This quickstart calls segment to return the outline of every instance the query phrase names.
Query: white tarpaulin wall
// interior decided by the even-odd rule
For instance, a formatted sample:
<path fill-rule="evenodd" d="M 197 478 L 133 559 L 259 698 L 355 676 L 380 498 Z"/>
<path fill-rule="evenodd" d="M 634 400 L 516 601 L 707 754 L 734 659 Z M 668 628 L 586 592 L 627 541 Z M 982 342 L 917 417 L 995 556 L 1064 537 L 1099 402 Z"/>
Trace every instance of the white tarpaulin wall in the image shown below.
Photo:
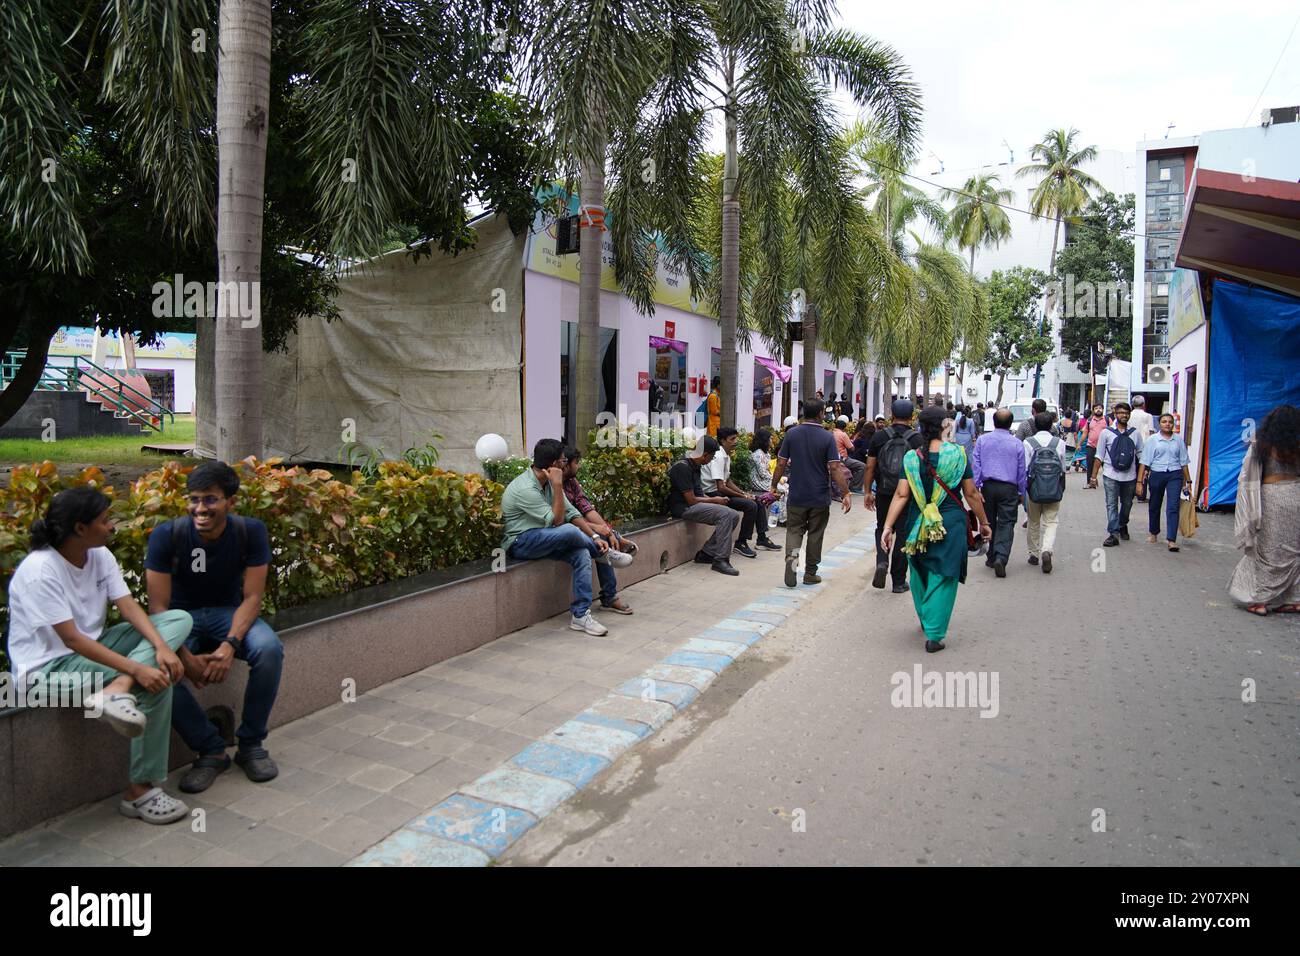
<path fill-rule="evenodd" d="M 469 472 L 480 469 L 473 452 L 478 437 L 491 431 L 503 436 L 512 449 L 522 448 L 520 392 L 523 236 L 513 237 L 503 216 L 477 221 L 478 245 L 454 257 L 437 252 L 416 262 L 403 249 L 373 260 L 341 277 L 337 303 L 341 317 L 332 322 L 304 318 L 286 353 L 265 356 L 265 441 L 267 457 L 342 462 L 344 420 L 354 420 L 356 440 L 395 457 L 408 447 L 423 445 L 435 431 L 442 435 L 440 466 Z"/>

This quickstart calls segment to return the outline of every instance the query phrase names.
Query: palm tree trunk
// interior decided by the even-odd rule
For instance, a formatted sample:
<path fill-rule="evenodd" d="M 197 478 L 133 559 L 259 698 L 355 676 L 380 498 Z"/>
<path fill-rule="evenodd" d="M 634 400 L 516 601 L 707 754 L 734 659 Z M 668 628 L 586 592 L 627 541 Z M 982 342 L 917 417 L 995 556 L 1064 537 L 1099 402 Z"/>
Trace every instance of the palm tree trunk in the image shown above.
<path fill-rule="evenodd" d="M 580 239 L 580 268 L 574 420 L 572 426 L 574 439 L 580 449 L 586 450 L 591 429 L 595 427 L 598 413 L 600 379 L 599 356 L 600 330 L 600 295 L 603 243 L 603 196 L 605 179 L 603 110 L 596 106 L 590 113 L 601 125 L 598 154 L 581 161 L 580 203 L 583 212 Z"/>
<path fill-rule="evenodd" d="M 263 453 L 263 359 L 260 305 L 260 275 L 269 99 L 271 40 L 271 0 L 221 0 L 219 21 L 220 31 L 217 98 L 218 182 L 217 240 L 219 287 L 215 348 L 216 456 L 228 462 Z M 251 315 L 241 315 L 240 304 L 251 303 Z"/>
<path fill-rule="evenodd" d="M 909 400 L 914 400 L 918 397 L 917 386 L 919 373 L 916 367 L 915 360 L 913 360 L 910 367 L 910 388 L 908 396 Z"/>
<path fill-rule="evenodd" d="M 1054 267 L 1060 228 L 1059 213 L 1054 226 L 1053 242 L 1049 267 L 1049 278 L 1055 276 L 1055 271 Z"/>
<path fill-rule="evenodd" d="M 817 387 L 816 368 L 817 334 L 816 309 L 812 303 L 805 303 L 803 314 L 803 362 L 801 398 L 806 401 L 815 397 Z"/>
<path fill-rule="evenodd" d="M 787 385 L 782 391 L 781 423 L 791 414 L 791 390 Z M 793 341 L 787 333 L 783 348 L 782 364 L 788 368 L 792 366 L 793 358 Z"/>
<path fill-rule="evenodd" d="M 922 392 L 926 405 L 929 405 L 931 399 L 929 386 L 929 370 L 924 370 L 921 375 L 922 387 L 923 391 Z"/>
<path fill-rule="evenodd" d="M 739 282 L 740 208 L 738 192 L 738 132 L 734 94 L 734 60 L 727 64 L 727 99 L 725 111 L 725 144 L 721 222 L 720 304 L 719 308 L 720 330 L 721 425 L 734 426 L 736 412 L 737 360 L 735 345 L 738 310 Z"/>

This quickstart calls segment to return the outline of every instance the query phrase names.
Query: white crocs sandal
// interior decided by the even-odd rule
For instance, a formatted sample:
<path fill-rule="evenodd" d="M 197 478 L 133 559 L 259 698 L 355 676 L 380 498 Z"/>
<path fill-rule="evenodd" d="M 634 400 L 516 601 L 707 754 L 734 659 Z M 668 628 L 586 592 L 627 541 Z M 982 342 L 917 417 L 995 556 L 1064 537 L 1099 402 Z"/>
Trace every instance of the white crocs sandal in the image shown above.
<path fill-rule="evenodd" d="M 119 806 L 120 812 L 127 817 L 136 818 L 151 824 L 161 825 L 173 823 L 187 816 L 190 810 L 185 803 L 167 794 L 160 788 L 154 787 L 132 802 L 123 798 Z"/>
<path fill-rule="evenodd" d="M 137 700 L 132 694 L 118 694 L 106 695 L 102 692 L 91 696 L 85 702 L 85 709 L 89 711 L 100 710 L 100 715 L 117 733 L 129 738 L 135 738 L 143 733 L 147 725 L 147 717 L 137 709 Z"/>

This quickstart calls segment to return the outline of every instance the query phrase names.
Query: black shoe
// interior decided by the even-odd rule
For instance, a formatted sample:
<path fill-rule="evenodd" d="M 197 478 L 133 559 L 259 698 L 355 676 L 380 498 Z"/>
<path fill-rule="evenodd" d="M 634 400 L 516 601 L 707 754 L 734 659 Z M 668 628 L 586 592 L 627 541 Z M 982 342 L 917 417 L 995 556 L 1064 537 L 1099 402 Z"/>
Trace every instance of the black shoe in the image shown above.
<path fill-rule="evenodd" d="M 253 782 L 265 782 L 273 779 L 278 776 L 278 767 L 264 748 L 238 749 L 234 759 L 235 763 L 243 768 L 249 780 Z"/>
<path fill-rule="evenodd" d="M 888 566 L 877 566 L 872 581 L 872 586 L 878 589 L 882 589 L 885 587 L 888 570 Z"/>
<path fill-rule="evenodd" d="M 985 562 L 986 567 L 992 568 L 995 563 L 992 556 L 990 555 Z"/>
<path fill-rule="evenodd" d="M 713 564 L 714 559 L 701 550 L 695 555 L 694 560 L 695 563 L 706 564 Z"/>
<path fill-rule="evenodd" d="M 189 771 L 182 776 L 179 785 L 181 791 L 187 793 L 200 793 L 206 791 L 220 774 L 228 770 L 232 763 L 231 758 L 224 752 L 218 755 L 199 756 Z"/>
<path fill-rule="evenodd" d="M 934 653 L 942 650 L 946 647 L 943 642 L 928 640 L 925 643 L 925 649 L 927 653 Z"/>
<path fill-rule="evenodd" d="M 1001 578 L 1006 578 L 1006 562 L 999 560 L 993 563 L 993 567 L 996 577 Z"/>
<path fill-rule="evenodd" d="M 777 544 L 766 537 L 757 538 L 757 547 L 765 550 L 774 551 L 778 551 L 782 550 L 782 546 Z"/>
<path fill-rule="evenodd" d="M 905 593 L 910 590 L 909 586 L 905 583 L 901 584 L 895 584 L 892 588 L 892 593 L 898 594 L 899 593 Z"/>
<path fill-rule="evenodd" d="M 1127 529 L 1120 529 L 1119 536 L 1123 541 L 1127 541 L 1131 540 L 1129 532 Z"/>
<path fill-rule="evenodd" d="M 1107 537 L 1103 542 L 1103 547 L 1114 547 L 1119 545 L 1119 539 L 1113 534 Z"/>
<path fill-rule="evenodd" d="M 803 583 L 807 585 L 814 585 L 822 583 L 821 577 L 815 573 L 808 573 L 806 572 L 803 579 Z"/>
<path fill-rule="evenodd" d="M 798 554 L 795 552 L 786 555 L 785 562 L 784 583 L 789 588 L 793 588 L 797 587 L 797 572 Z"/>
<path fill-rule="evenodd" d="M 755 551 L 745 543 L 737 543 L 733 550 L 738 553 L 749 558 L 757 558 L 757 552 Z"/>
<path fill-rule="evenodd" d="M 1042 557 L 1042 570 L 1044 574 L 1050 574 L 1052 569 L 1052 553 L 1048 551 L 1044 551 Z"/>
<path fill-rule="evenodd" d="M 738 576 L 740 572 L 732 566 L 728 560 L 724 559 L 719 559 L 711 563 L 711 569 L 716 572 L 731 576 Z"/>
<path fill-rule="evenodd" d="M 1028 558 L 1028 564 L 1037 566 L 1039 563 L 1039 558 L 1031 554 Z"/>

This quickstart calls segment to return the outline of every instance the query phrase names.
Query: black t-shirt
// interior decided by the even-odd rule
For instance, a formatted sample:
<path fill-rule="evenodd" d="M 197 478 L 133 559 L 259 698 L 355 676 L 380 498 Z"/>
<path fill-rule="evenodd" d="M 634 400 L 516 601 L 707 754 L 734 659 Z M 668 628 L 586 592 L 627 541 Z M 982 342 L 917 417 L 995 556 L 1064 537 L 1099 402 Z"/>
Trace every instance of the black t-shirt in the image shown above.
<path fill-rule="evenodd" d="M 202 540 L 189 519 L 187 526 L 184 551 L 178 573 L 173 575 L 170 608 L 188 610 L 211 607 L 236 607 L 242 602 L 243 571 L 238 533 L 229 519 L 220 538 L 212 542 Z M 145 566 L 147 570 L 169 574 L 173 571 L 172 527 L 169 521 L 153 530 L 149 535 Z M 250 567 L 268 565 L 271 558 L 266 525 L 258 519 L 243 518 L 247 536 L 247 562 Z M 196 548 L 204 552 L 201 572 L 193 570 L 198 557 L 193 554 Z"/>
<path fill-rule="evenodd" d="M 671 487 L 668 500 L 668 508 L 671 515 L 680 519 L 688 507 L 684 493 L 689 490 L 698 498 L 705 497 L 701 480 L 701 469 L 689 456 L 677 462 L 669 468 L 668 475 Z"/>

